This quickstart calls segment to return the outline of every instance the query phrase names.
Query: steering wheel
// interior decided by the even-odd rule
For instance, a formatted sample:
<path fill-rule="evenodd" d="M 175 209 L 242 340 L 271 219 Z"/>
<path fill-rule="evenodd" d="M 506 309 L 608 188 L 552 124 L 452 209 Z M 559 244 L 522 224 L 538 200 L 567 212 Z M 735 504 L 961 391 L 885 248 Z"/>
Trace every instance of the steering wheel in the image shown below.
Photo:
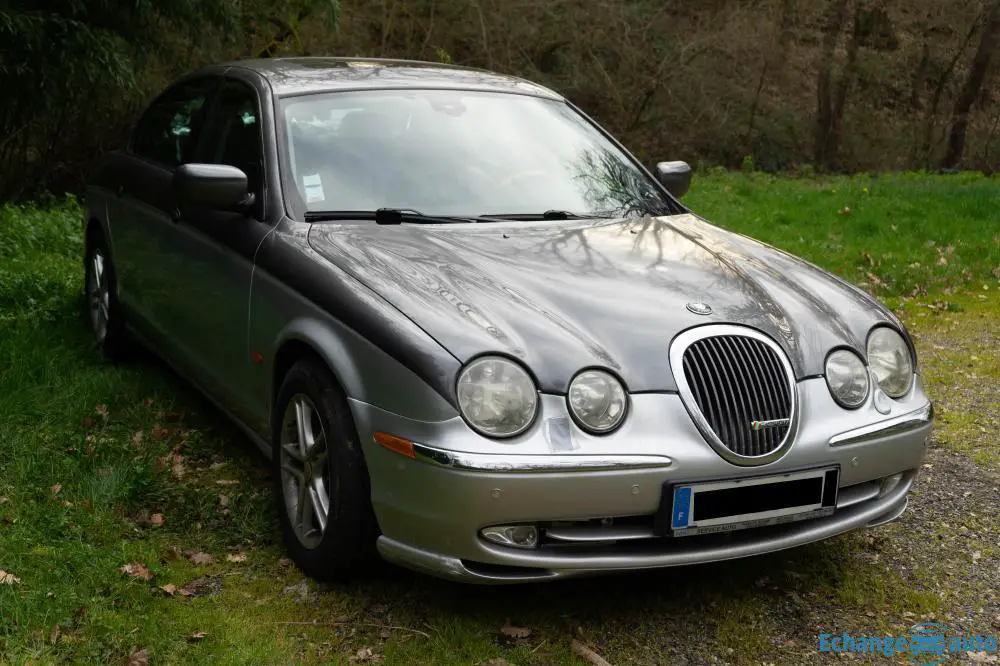
<path fill-rule="evenodd" d="M 498 187 L 507 188 L 519 181 L 532 176 L 545 176 L 546 172 L 539 169 L 531 169 L 515 173 L 499 181 Z"/>

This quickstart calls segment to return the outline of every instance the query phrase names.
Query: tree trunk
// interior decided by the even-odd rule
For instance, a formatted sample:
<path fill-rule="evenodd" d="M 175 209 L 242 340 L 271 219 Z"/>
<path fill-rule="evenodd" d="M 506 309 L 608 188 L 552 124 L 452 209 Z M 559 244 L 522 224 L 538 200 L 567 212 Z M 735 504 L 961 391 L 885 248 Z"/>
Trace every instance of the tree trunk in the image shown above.
<path fill-rule="evenodd" d="M 931 99 L 929 108 L 925 114 L 926 121 L 925 134 L 923 146 L 923 159 L 924 167 L 929 170 L 931 166 L 931 158 L 935 148 L 934 136 L 939 106 L 945 89 L 950 80 L 959 61 L 978 29 L 980 22 L 977 18 L 971 25 L 962 44 L 938 78 Z"/>
<path fill-rule="evenodd" d="M 996 0 L 988 14 L 977 51 L 974 57 L 966 80 L 954 106 L 947 150 L 942 163 L 943 168 L 956 168 L 962 160 L 964 152 L 971 108 L 980 94 L 994 54 L 1000 44 L 1000 0 Z"/>
<path fill-rule="evenodd" d="M 827 166 L 835 146 L 831 146 L 831 139 L 835 139 L 835 126 L 833 94 L 833 69 L 836 53 L 836 49 L 845 19 L 848 4 L 848 0 L 833 0 L 824 29 L 820 64 L 817 79 L 817 108 L 814 153 L 814 159 L 817 166 Z"/>

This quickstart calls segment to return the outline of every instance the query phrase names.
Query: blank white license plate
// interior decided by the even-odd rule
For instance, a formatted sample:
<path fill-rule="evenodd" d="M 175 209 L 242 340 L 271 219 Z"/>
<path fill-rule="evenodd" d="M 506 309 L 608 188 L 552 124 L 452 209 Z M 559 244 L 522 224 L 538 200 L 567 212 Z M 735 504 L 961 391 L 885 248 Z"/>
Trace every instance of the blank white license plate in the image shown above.
<path fill-rule="evenodd" d="M 670 526 L 673 536 L 687 536 L 767 526 L 828 516 L 835 511 L 839 478 L 839 467 L 828 467 L 776 475 L 699 483 L 673 485 Z"/>

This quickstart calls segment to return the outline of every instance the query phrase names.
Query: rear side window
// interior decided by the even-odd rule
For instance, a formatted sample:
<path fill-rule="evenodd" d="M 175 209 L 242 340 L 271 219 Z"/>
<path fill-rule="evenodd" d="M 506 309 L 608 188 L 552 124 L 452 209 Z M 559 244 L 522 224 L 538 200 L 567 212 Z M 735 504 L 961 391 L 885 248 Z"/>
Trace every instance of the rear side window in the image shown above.
<path fill-rule="evenodd" d="M 133 138 L 132 151 L 138 155 L 171 167 L 175 167 L 193 161 L 207 108 L 209 96 L 217 83 L 217 79 L 198 79 L 178 84 L 159 97 L 149 108 L 140 120 Z"/>

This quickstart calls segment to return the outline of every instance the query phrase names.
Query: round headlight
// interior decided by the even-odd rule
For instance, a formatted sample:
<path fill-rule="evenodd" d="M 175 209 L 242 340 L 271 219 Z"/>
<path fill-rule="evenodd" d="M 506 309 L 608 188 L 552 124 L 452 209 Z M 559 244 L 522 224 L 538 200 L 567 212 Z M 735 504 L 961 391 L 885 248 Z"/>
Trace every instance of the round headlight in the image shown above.
<path fill-rule="evenodd" d="M 499 357 L 482 357 L 468 364 L 460 373 L 457 384 L 457 397 L 462 414 L 471 426 L 482 434 L 493 437 L 508 437 L 516 435 L 527 429 L 533 421 L 537 410 L 538 400 L 537 390 L 533 381 L 526 371 L 513 361 Z"/>
<path fill-rule="evenodd" d="M 829 355 L 826 362 L 825 373 L 827 384 L 832 395 L 838 403 L 847 408 L 856 408 L 863 404 L 869 393 L 869 377 L 868 372 L 862 360 L 855 354 L 849 351 L 841 349 L 835 351 Z"/>
<path fill-rule="evenodd" d="M 612 374 L 599 370 L 587 370 L 576 376 L 571 382 L 567 396 L 567 400 L 571 413 L 583 428 L 595 434 L 607 433 L 618 427 L 624 418 L 627 406 L 627 397 L 622 385 Z"/>
<path fill-rule="evenodd" d="M 902 336 L 891 328 L 881 327 L 876 329 L 870 334 L 867 345 L 868 362 L 877 379 L 879 387 L 890 397 L 899 398 L 905 395 L 911 388 L 913 381 L 913 365 L 910 350 Z"/>

